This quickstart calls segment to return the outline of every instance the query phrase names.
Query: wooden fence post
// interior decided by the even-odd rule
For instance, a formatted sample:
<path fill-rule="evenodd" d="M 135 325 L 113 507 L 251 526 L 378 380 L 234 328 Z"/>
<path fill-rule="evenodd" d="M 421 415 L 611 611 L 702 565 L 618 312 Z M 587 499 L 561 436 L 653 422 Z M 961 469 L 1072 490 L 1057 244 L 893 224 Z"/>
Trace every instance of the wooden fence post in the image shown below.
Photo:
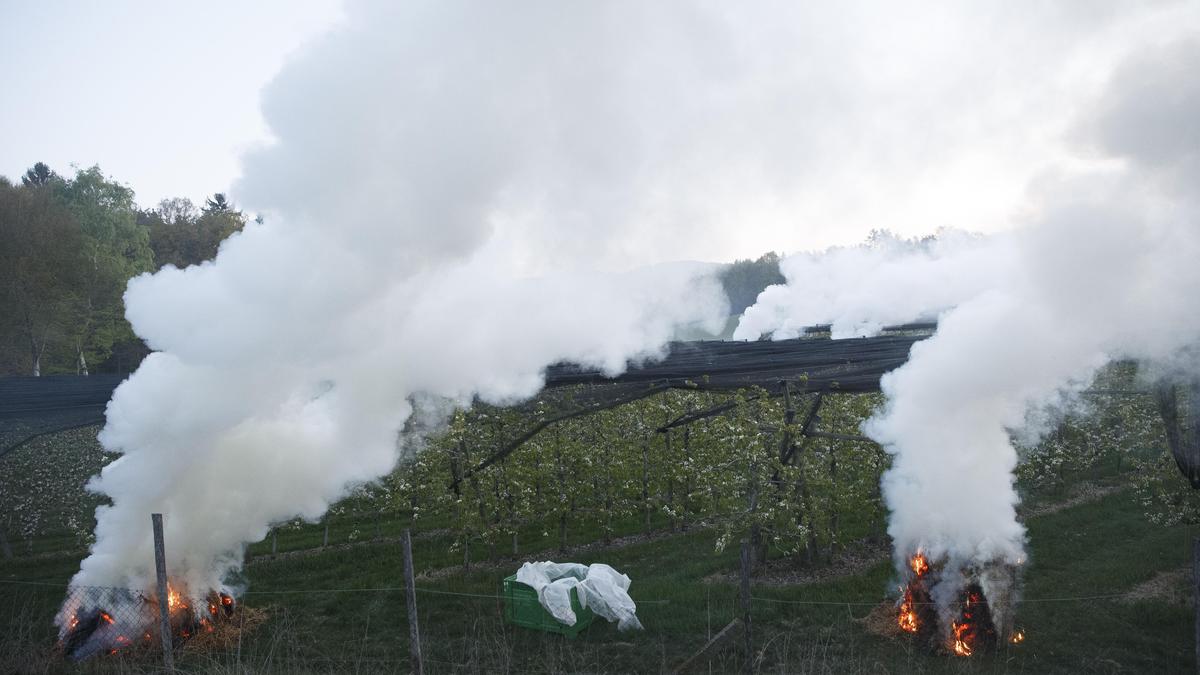
<path fill-rule="evenodd" d="M 160 630 L 166 670 L 170 673 L 174 671 L 173 651 L 169 610 L 169 596 L 164 544 L 162 515 L 154 512 L 152 519 L 158 602 L 160 619 Z"/>
<path fill-rule="evenodd" d="M 415 588 L 410 529 L 405 528 L 402 537 L 407 612 L 410 636 L 410 652 L 412 672 L 416 675 L 423 675 L 423 661 L 421 651 Z"/>

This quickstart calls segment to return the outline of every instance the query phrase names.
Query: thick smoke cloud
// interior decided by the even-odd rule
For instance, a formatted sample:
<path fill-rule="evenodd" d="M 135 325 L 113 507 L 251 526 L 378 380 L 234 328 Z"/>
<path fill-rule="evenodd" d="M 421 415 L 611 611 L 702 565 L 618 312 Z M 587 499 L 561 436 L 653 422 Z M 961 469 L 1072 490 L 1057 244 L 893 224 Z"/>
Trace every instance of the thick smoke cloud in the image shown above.
<path fill-rule="evenodd" d="M 1200 95 L 1190 69 L 1200 56 L 1198 42 L 1185 41 L 1136 55 L 1118 69 L 1090 114 L 1079 119 L 1075 134 L 1078 147 L 1104 161 L 1088 172 L 1055 170 L 1030 187 L 1035 205 L 1022 228 L 1002 236 L 968 237 L 952 233 L 933 244 L 880 239 L 864 246 L 788 258 L 782 264 L 788 285 L 767 289 L 742 321 L 737 334 L 745 339 L 768 333 L 785 338 L 804 325 L 830 321 L 841 335 L 869 334 L 882 325 L 936 316 L 940 322 L 935 336 L 914 346 L 909 362 L 883 379 L 886 405 L 864 428 L 893 455 L 893 466 L 882 479 L 899 566 L 918 549 L 958 570 L 997 563 L 1018 564 L 1023 559 L 1025 534 L 1016 517 L 1012 471 L 1019 460 L 1009 434 L 1027 429 L 1028 413 L 1065 400 L 1088 384 L 1101 366 L 1114 359 L 1137 359 L 1159 374 L 1185 369 L 1196 375 L 1195 350 L 1200 341 L 1200 318 L 1193 299 L 1200 296 L 1200 223 L 1196 187 Z"/>
<path fill-rule="evenodd" d="M 217 585 L 239 562 L 243 543 L 264 537 L 270 524 L 298 515 L 315 519 L 351 485 L 378 477 L 392 468 L 413 394 L 510 402 L 536 392 L 544 365 L 565 358 L 618 370 L 628 358 L 653 357 L 681 324 L 721 325 L 723 299 L 702 266 L 665 265 L 617 275 L 646 261 L 759 254 L 743 248 L 747 231 L 783 231 L 825 239 L 879 225 L 857 207 L 869 203 L 903 223 L 978 210 L 961 177 L 987 181 L 996 194 L 1020 192 L 1032 157 L 1041 162 L 1077 89 L 1071 77 L 1046 77 L 1045 63 L 1065 63 L 1057 73 L 1093 72 L 1123 36 L 1124 3 L 1034 12 L 996 1 L 987 22 L 956 5 L 805 4 L 575 3 L 531 1 L 522 5 L 438 1 L 352 3 L 343 25 L 299 56 L 264 93 L 263 109 L 276 141 L 247 155 L 234 198 L 267 219 L 226 242 L 214 263 L 134 279 L 126 292 L 127 317 L 156 352 L 114 395 L 101 441 L 120 456 L 91 485 L 113 501 L 98 511 L 97 541 L 74 583 L 137 586 L 151 577 L 147 514 L 165 512 L 170 569 L 197 591 Z M 972 274 L 958 285 L 912 283 L 911 296 L 893 315 L 958 306 L 980 297 L 1019 305 L 1030 292 L 1014 282 L 1010 297 L 981 292 L 1010 265 L 995 263 L 995 247 L 966 238 L 920 253 L 895 253 L 893 280 L 913 255 L 948 280 L 966 266 Z M 856 334 L 890 321 L 866 292 L 839 313 L 819 311 Z M 1033 274 L 1047 266 L 1027 256 L 1043 246 L 1033 239 L 1011 245 Z M 890 415 L 895 435 L 921 423 L 902 410 Z M 971 331 L 947 317 L 942 342 Z M 1083 293 L 1066 285 L 1047 313 Z M 989 550 L 1003 550 L 1017 533 L 997 532 Z M 1054 193 L 1076 189 L 1055 178 L 1041 186 Z M 1055 110 L 1025 126 L 1021 112 Z M 1075 223 L 1069 208 L 1045 219 Z M 839 303 L 839 287 L 830 285 L 826 307 Z M 1157 13 L 1146 30 L 1165 24 Z"/>
<path fill-rule="evenodd" d="M 629 359 L 655 358 L 680 327 L 720 331 L 728 307 L 709 265 L 679 263 L 606 273 L 580 255 L 533 278 L 512 252 L 553 254 L 558 247 L 541 232 L 515 225 L 532 217 L 561 229 L 551 237 L 580 237 L 598 258 L 620 251 L 616 243 L 644 202 L 627 176 L 616 181 L 609 143 L 635 133 L 629 122 L 587 107 L 600 101 L 547 101 L 567 64 L 546 56 L 569 45 L 569 36 L 504 12 L 439 3 L 394 10 L 389 2 L 355 7 L 346 26 L 283 73 L 266 97 L 266 111 L 279 143 L 250 155 L 239 194 L 268 217 L 226 242 L 213 263 L 136 278 L 126 292 L 127 316 L 155 352 L 115 393 L 100 441 L 122 455 L 89 485 L 113 500 L 97 511 L 96 541 L 74 584 L 143 587 L 153 578 L 148 513 L 165 513 L 169 571 L 196 594 L 219 586 L 240 563 L 244 543 L 262 538 L 271 524 L 297 516 L 316 519 L 350 487 L 385 475 L 398 459 L 398 437 L 416 398 L 512 402 L 537 393 L 546 365 L 564 359 L 619 372 Z M 590 21 L 592 17 L 562 17 L 548 4 L 532 17 L 544 22 Z M 598 38 L 610 39 L 619 26 L 610 25 Z M 609 139 L 578 133 L 585 125 Z"/>

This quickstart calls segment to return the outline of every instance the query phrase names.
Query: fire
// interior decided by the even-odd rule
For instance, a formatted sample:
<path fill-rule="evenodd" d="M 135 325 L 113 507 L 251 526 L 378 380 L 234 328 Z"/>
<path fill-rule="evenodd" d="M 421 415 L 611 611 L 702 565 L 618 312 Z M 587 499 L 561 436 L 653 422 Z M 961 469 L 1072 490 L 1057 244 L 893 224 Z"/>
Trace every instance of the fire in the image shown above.
<path fill-rule="evenodd" d="M 919 551 L 909 560 L 909 565 L 916 577 L 921 578 L 929 571 L 930 567 L 927 558 Z"/>
<path fill-rule="evenodd" d="M 979 606 L 984 600 L 981 592 L 972 587 L 968 589 L 966 593 L 960 621 L 956 621 L 951 624 L 954 642 L 953 647 L 954 653 L 960 656 L 969 656 L 973 653 L 976 642 L 979 638 L 981 631 L 986 632 L 990 623 L 985 624 L 987 617 L 982 619 L 976 616 Z M 985 604 L 984 610 L 986 614 L 987 609 Z"/>
<path fill-rule="evenodd" d="M 922 641 L 926 641 L 940 653 L 964 657 L 989 652 L 1005 642 L 1015 645 L 1025 641 L 1025 632 L 1010 625 L 997 625 L 991 605 L 996 601 L 1003 610 L 1012 599 L 1003 594 L 994 599 L 985 596 L 983 589 L 989 574 L 1004 573 L 1016 575 L 1012 566 L 986 569 L 967 567 L 947 575 L 944 567 L 946 560 L 931 561 L 919 550 L 906 560 L 899 573 L 907 582 L 901 589 L 902 595 L 896 606 L 895 624 L 902 632 L 912 634 Z M 931 594 L 931 588 L 952 579 L 963 584 L 958 592 L 958 602 L 935 601 Z M 959 580 L 959 573 L 966 577 L 965 582 Z"/>
<path fill-rule="evenodd" d="M 124 589 L 114 589 L 89 607 L 65 613 L 62 620 L 60 638 L 64 654 L 74 662 L 100 655 L 121 653 L 138 645 L 151 645 L 159 640 L 160 610 L 156 589 L 149 588 L 141 592 Z M 214 589 L 201 596 L 192 595 L 182 580 L 177 579 L 167 585 L 165 603 L 169 627 L 168 642 L 176 645 L 198 634 L 213 633 L 237 614 L 237 599 L 220 590 Z M 196 597 L 202 598 L 193 610 L 192 605 Z"/>
<path fill-rule="evenodd" d="M 918 617 L 914 609 L 911 589 L 905 592 L 904 600 L 900 608 L 898 616 L 898 624 L 901 630 L 912 633 L 918 632 L 919 626 L 919 622 Z"/>
<path fill-rule="evenodd" d="M 973 638 L 973 634 L 969 623 L 952 622 L 952 627 L 954 638 L 954 643 L 953 648 L 956 655 L 963 656 L 970 656 L 973 652 L 970 642 Z"/>
<path fill-rule="evenodd" d="M 920 550 L 908 560 L 908 565 L 914 575 L 904 590 L 904 596 L 897 615 L 897 622 L 901 630 L 910 633 L 918 633 L 921 627 L 921 620 L 916 607 L 920 601 L 927 600 L 927 594 L 924 589 L 923 577 L 931 570 L 928 560 Z"/>
<path fill-rule="evenodd" d="M 182 609 L 187 609 L 188 605 L 183 601 L 179 592 L 175 590 L 168 583 L 168 610 L 173 613 L 177 608 Z"/>

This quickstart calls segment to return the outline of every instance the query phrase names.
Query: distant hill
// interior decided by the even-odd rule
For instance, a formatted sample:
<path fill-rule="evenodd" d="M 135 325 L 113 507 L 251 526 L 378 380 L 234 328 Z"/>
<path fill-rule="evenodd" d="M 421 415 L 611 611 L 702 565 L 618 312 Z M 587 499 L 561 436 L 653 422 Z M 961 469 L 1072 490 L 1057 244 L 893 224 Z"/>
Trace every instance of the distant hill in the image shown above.
<path fill-rule="evenodd" d="M 684 261 L 665 264 L 712 272 L 720 281 L 730 304 L 730 314 L 723 330 L 715 335 L 698 327 L 684 327 L 677 331 L 676 340 L 730 339 L 744 310 L 754 304 L 759 294 L 769 285 L 786 283 L 779 269 L 779 254 L 769 251 L 756 259 L 743 259 L 730 263 L 711 263 Z"/>

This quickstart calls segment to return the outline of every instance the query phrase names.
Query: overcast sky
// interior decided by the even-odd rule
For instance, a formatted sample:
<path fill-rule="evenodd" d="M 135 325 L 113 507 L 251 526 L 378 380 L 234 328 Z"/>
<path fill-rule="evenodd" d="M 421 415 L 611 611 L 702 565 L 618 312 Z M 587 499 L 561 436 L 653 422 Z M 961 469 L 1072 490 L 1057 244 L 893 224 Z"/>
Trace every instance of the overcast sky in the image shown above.
<path fill-rule="evenodd" d="M 411 12 L 320 1 L 166 3 L 113 0 L 78 4 L 3 2 L 0 53 L 7 67 L 0 117 L 0 173 L 14 178 L 37 160 L 59 170 L 95 164 L 135 189 L 140 205 L 227 190 L 238 205 L 329 219 L 362 196 L 354 190 L 317 198 L 319 182 L 338 172 L 337 160 L 407 162 L 415 149 L 436 160 L 437 181 L 413 169 L 376 171 L 375 195 L 387 199 L 401 182 L 414 190 L 438 190 L 492 168 L 505 178 L 485 177 L 491 220 L 518 221 L 535 206 L 545 212 L 513 227 L 538 231 L 512 240 L 588 252 L 596 228 L 634 221 L 611 256 L 640 257 L 639 263 L 680 258 L 721 260 L 860 241 L 872 227 L 919 235 L 947 225 L 977 231 L 1001 231 L 1022 219 L 1032 184 L 1109 160 L 1092 156 L 1077 132 L 1121 63 L 1166 44 L 1200 36 L 1200 2 L 1174 1 L 985 2 L 837 3 L 837 8 L 761 3 L 753 11 L 663 3 L 666 9 L 593 11 L 565 18 L 544 9 L 525 14 L 443 12 L 439 3 L 410 2 Z M 495 195 L 521 195 L 522 181 L 533 175 L 543 184 L 561 174 L 563 184 L 505 210 L 496 206 Z M 459 217 L 445 207 L 459 196 L 442 195 L 401 215 L 431 219 Z M 285 149 L 239 158 L 277 137 L 282 126 Z M 553 135 L 522 127 L 529 120 L 556 127 Z M 468 146 L 422 148 L 424 138 Z M 443 114 L 457 102 L 471 113 Z M 538 87 L 520 77 L 534 69 Z M 454 82 L 428 84 L 438 73 Z M 496 161 L 480 170 L 479 155 Z"/>
<path fill-rule="evenodd" d="M 5 65 L 4 105 L 0 106 L 0 173 L 14 179 L 35 162 L 44 161 L 63 174 L 72 163 L 84 167 L 99 163 L 106 173 L 134 187 L 139 203 L 151 206 L 164 197 L 185 196 L 197 200 L 213 192 L 227 190 L 238 172 L 238 156 L 245 148 L 270 138 L 259 110 L 260 91 L 290 56 L 312 37 L 334 26 L 342 12 L 339 0 L 208 0 L 188 3 L 135 0 L 24 2 L 1 0 L 0 5 L 0 58 Z"/>

